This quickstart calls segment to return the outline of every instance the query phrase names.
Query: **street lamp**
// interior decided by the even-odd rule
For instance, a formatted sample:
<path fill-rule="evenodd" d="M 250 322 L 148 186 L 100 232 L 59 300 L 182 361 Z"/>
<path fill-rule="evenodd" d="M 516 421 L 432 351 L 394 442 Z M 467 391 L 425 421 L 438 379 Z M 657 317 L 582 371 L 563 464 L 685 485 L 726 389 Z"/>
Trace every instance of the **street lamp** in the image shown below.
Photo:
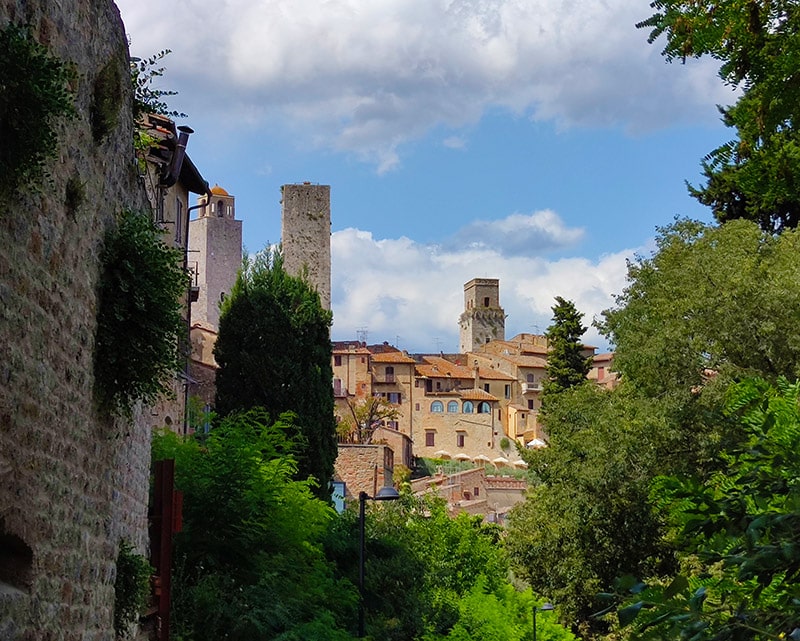
<path fill-rule="evenodd" d="M 534 604 L 533 609 L 533 641 L 537 641 L 537 634 L 536 617 L 537 611 L 551 611 L 555 609 L 552 603 L 545 603 L 539 607 Z"/>
<path fill-rule="evenodd" d="M 365 552 L 365 505 L 367 500 L 386 501 L 400 499 L 400 493 L 393 487 L 387 486 L 381 488 L 374 497 L 369 496 L 366 492 L 360 491 L 359 496 L 359 605 L 358 638 L 363 638 L 365 634 L 364 605 Z"/>

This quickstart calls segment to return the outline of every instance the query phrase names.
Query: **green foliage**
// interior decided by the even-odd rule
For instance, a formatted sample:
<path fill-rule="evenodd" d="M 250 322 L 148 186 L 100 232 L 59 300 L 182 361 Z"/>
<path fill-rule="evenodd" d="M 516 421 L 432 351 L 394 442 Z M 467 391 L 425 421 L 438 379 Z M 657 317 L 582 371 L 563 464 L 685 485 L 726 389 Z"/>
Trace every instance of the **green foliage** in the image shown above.
<path fill-rule="evenodd" d="M 121 542 L 119 548 L 116 564 L 116 576 L 114 586 L 114 628 L 117 638 L 121 638 L 126 635 L 130 626 L 138 620 L 139 615 L 147 604 L 150 593 L 150 578 L 154 571 L 152 567 L 143 556 L 136 554 L 131 546 L 125 542 Z"/>
<path fill-rule="evenodd" d="M 669 429 L 662 408 L 650 402 L 617 391 L 612 392 L 589 385 L 580 385 L 554 396 L 548 411 L 549 448 L 522 451 L 535 485 L 525 502 L 515 507 L 510 514 L 506 543 L 515 571 L 530 583 L 536 593 L 545 595 L 557 604 L 564 620 L 573 621 L 582 637 L 591 638 L 606 631 L 603 623 L 593 619 L 591 615 L 603 607 L 596 597 L 598 592 L 610 590 L 617 576 L 629 573 L 644 575 L 670 566 L 671 552 L 662 540 L 663 531 L 659 517 L 647 502 L 651 479 L 675 460 L 680 442 L 678 433 Z"/>
<path fill-rule="evenodd" d="M 750 379 L 731 387 L 726 409 L 738 418 L 748 439 L 723 457 L 728 467 L 708 479 L 669 477 L 661 479 L 654 492 L 659 508 L 667 512 L 677 540 L 688 561 L 685 565 L 688 571 L 645 587 L 618 611 L 620 625 L 634 624 L 638 637 L 648 639 L 705 639 L 715 641 L 792 638 L 800 637 L 800 465 L 796 455 L 800 448 L 800 384 L 779 379 L 774 387 L 760 379 Z"/>
<path fill-rule="evenodd" d="M 337 451 L 332 382 L 330 330 L 331 314 L 321 306 L 318 293 L 303 279 L 286 275 L 280 253 L 264 250 L 244 266 L 230 294 L 223 304 L 214 355 L 219 366 L 216 379 L 216 410 L 223 416 L 235 411 L 257 406 L 264 407 L 272 417 L 288 411 L 296 413 L 294 425 L 298 439 L 298 478 L 314 477 L 318 483 L 317 495 L 327 498 Z"/>
<path fill-rule="evenodd" d="M 60 119 L 74 115 L 73 94 L 69 86 L 73 78 L 72 70 L 33 38 L 30 28 L 9 24 L 0 30 L 0 141 L 0 192 L 12 192 L 23 185 L 35 182 L 41 177 L 47 162 L 56 155 L 58 139 L 56 129 Z"/>
<path fill-rule="evenodd" d="M 112 56 L 101 69 L 94 82 L 90 115 L 94 142 L 99 143 L 117 126 L 122 100 L 122 64 L 119 58 Z"/>
<path fill-rule="evenodd" d="M 561 297 L 556 297 L 556 303 L 553 307 L 553 322 L 545 333 L 550 347 L 547 360 L 547 377 L 543 386 L 543 404 L 547 402 L 550 396 L 585 382 L 593 360 L 583 355 L 581 339 L 587 328 L 582 325 L 582 314 L 578 312 L 573 302 L 565 300 Z"/>
<path fill-rule="evenodd" d="M 153 83 L 164 74 L 165 68 L 159 65 L 164 58 L 172 52 L 168 48 L 146 59 L 131 58 L 130 68 L 131 72 L 131 79 L 134 90 L 134 106 L 133 111 L 135 120 L 147 113 L 159 114 L 174 118 L 187 118 L 186 114 L 170 109 L 164 98 L 170 96 L 178 95 L 176 91 L 158 89 L 153 87 Z"/>
<path fill-rule="evenodd" d="M 507 561 L 502 544 L 503 532 L 499 526 L 483 523 L 480 517 L 460 514 L 454 518 L 450 517 L 442 500 L 431 495 L 422 498 L 403 493 L 399 502 L 366 503 L 365 619 L 368 637 L 388 641 L 441 641 L 453 639 L 495 639 L 530 641 L 532 626 L 532 599 L 530 591 L 519 592 L 509 583 Z M 356 584 L 358 568 L 358 515 L 356 509 L 349 509 L 336 521 L 327 541 L 328 556 L 336 563 L 340 573 Z M 541 639 L 572 639 L 571 635 L 554 622 L 540 622 Z"/>
<path fill-rule="evenodd" d="M 313 497 L 310 482 L 292 480 L 297 467 L 292 453 L 297 447 L 287 435 L 293 431 L 288 414 L 274 424 L 260 407 L 225 417 L 200 445 L 194 438 L 183 438 L 168 432 L 158 434 L 154 441 L 154 458 L 170 457 L 176 459 L 176 485 L 184 494 L 184 528 L 175 538 L 175 568 L 173 581 L 175 634 L 196 641 L 223 639 L 255 641 L 271 639 L 348 639 L 346 618 L 341 615 L 354 609 L 357 599 L 353 584 L 335 579 L 322 553 L 321 540 L 334 514 L 329 505 Z"/>
<path fill-rule="evenodd" d="M 682 395 L 684 403 L 689 403 L 699 389 L 712 387 L 709 375 L 724 383 L 733 377 L 753 373 L 772 378 L 782 375 L 794 378 L 800 367 L 800 337 L 795 329 L 800 306 L 800 266 L 796 259 L 800 246 L 800 234 L 792 230 L 777 237 L 762 231 L 753 222 L 733 221 L 719 227 L 711 227 L 690 220 L 679 220 L 660 230 L 657 239 L 658 251 L 650 258 L 640 257 L 628 265 L 628 287 L 617 299 L 617 307 L 604 312 L 600 329 L 616 346 L 614 368 L 643 394 L 655 397 L 665 394 Z"/>
<path fill-rule="evenodd" d="M 699 189 L 690 186 L 690 193 L 701 202 L 710 206 L 719 222 L 748 217 L 769 233 L 795 227 L 800 221 L 800 133 L 798 129 L 800 100 L 800 15 L 793 0 L 736 0 L 685 2 L 678 0 L 656 0 L 650 4 L 657 12 L 637 26 L 651 28 L 649 41 L 653 42 L 663 36 L 666 40 L 663 53 L 668 60 L 709 55 L 721 62 L 720 77 L 728 84 L 741 87 L 743 91 L 735 105 L 721 109 L 724 124 L 736 130 L 737 138 L 712 151 L 702 162 L 707 184 Z"/>
<path fill-rule="evenodd" d="M 117 226 L 107 236 L 102 256 L 102 271 L 100 284 L 98 322 L 95 350 L 95 385 L 101 402 L 110 408 L 127 411 L 138 398 L 150 404 L 168 389 L 168 383 L 182 365 L 181 348 L 185 340 L 186 326 L 182 314 L 182 302 L 188 283 L 180 251 L 169 247 L 162 241 L 162 232 L 147 215 L 125 210 L 119 218 Z"/>

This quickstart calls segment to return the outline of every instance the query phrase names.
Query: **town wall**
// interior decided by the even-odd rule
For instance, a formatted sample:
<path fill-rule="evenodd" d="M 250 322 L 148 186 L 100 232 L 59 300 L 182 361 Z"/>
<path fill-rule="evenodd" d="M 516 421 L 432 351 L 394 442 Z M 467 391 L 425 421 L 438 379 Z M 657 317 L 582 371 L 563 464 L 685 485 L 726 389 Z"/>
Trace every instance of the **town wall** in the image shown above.
<path fill-rule="evenodd" d="M 30 25 L 34 37 L 75 68 L 76 116 L 59 124 L 57 157 L 47 164 L 47 176 L 34 188 L 26 189 L 3 202 L 0 230 L 0 453 L 0 638 L 4 641 L 112 641 L 115 563 L 120 540 L 133 544 L 140 553 L 146 552 L 146 518 L 149 458 L 149 433 L 141 427 L 141 413 L 125 420 L 112 418 L 95 407 L 93 357 L 96 326 L 99 261 L 104 235 L 121 208 L 145 209 L 146 196 L 137 178 L 132 148 L 131 87 L 124 27 L 114 3 L 106 0 L 0 0 L 0 29 L 11 22 Z M 91 120 L 101 87 L 111 100 L 113 125 L 101 141 L 94 138 Z M 113 69 L 114 84 L 96 82 L 102 69 Z"/>

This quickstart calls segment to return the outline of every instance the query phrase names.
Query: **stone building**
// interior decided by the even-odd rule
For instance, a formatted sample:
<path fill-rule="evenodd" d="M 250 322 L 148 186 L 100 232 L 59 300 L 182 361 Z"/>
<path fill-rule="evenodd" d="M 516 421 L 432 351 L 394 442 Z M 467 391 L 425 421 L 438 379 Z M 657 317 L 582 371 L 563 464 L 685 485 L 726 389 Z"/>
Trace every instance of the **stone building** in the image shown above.
<path fill-rule="evenodd" d="M 112 641 L 116 558 L 121 541 L 131 544 L 141 553 L 146 553 L 150 434 L 140 413 L 128 418 L 111 416 L 95 404 L 94 350 L 97 321 L 100 256 L 105 236 L 123 207 L 143 211 L 148 205 L 132 153 L 132 94 L 126 36 L 119 14 L 112 0 L 50 2 L 9 0 L 0 2 L 0 30 L 12 23 L 29 25 L 33 38 L 46 46 L 51 54 L 75 67 L 75 117 L 58 122 L 55 157 L 46 163 L 46 179 L 5 199 L 0 234 L 0 428 L 0 638 L 4 641 Z M 96 103 L 105 104 L 103 127 L 97 127 Z"/>
<path fill-rule="evenodd" d="M 331 310 L 331 255 L 330 240 L 331 230 L 330 185 L 317 185 L 306 182 L 301 184 L 289 184 L 282 186 L 282 225 L 281 240 L 285 271 L 292 276 L 305 275 L 310 283 L 319 293 L 323 309 Z"/>
<path fill-rule="evenodd" d="M 505 314 L 499 302 L 499 279 L 475 278 L 466 283 L 464 287 L 465 310 L 461 315 L 459 320 L 460 330 L 460 346 L 459 351 L 463 354 L 476 349 L 492 340 L 505 340 Z"/>

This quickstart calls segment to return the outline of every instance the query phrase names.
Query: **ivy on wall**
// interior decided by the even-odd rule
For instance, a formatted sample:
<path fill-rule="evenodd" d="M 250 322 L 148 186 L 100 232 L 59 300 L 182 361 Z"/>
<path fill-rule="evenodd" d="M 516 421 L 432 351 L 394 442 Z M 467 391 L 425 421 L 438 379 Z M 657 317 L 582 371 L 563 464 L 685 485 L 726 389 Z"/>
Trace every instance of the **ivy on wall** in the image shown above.
<path fill-rule="evenodd" d="M 123 540 L 120 544 L 116 566 L 116 577 L 114 587 L 115 596 L 114 609 L 114 627 L 117 638 L 123 638 L 127 633 L 129 628 L 138 618 L 141 612 L 147 604 L 147 600 L 150 593 L 150 577 L 155 571 L 143 556 L 136 554 L 133 548 Z"/>
<path fill-rule="evenodd" d="M 150 404 L 167 391 L 174 374 L 181 369 L 186 333 L 185 321 L 182 314 L 182 301 L 188 285 L 188 277 L 182 266 L 182 252 L 163 243 L 161 229 L 145 214 L 125 210 L 116 228 L 109 233 L 103 252 L 95 358 L 95 386 L 100 401 L 106 408 L 127 412 L 138 398 Z"/>
<path fill-rule="evenodd" d="M 47 161 L 55 155 L 57 147 L 56 126 L 59 118 L 74 115 L 73 95 L 68 85 L 74 76 L 74 70 L 67 64 L 51 54 L 46 47 L 35 41 L 28 27 L 10 24 L 0 30 L 0 142 L 0 194 L 12 192 L 24 184 L 32 183 L 41 177 Z"/>

